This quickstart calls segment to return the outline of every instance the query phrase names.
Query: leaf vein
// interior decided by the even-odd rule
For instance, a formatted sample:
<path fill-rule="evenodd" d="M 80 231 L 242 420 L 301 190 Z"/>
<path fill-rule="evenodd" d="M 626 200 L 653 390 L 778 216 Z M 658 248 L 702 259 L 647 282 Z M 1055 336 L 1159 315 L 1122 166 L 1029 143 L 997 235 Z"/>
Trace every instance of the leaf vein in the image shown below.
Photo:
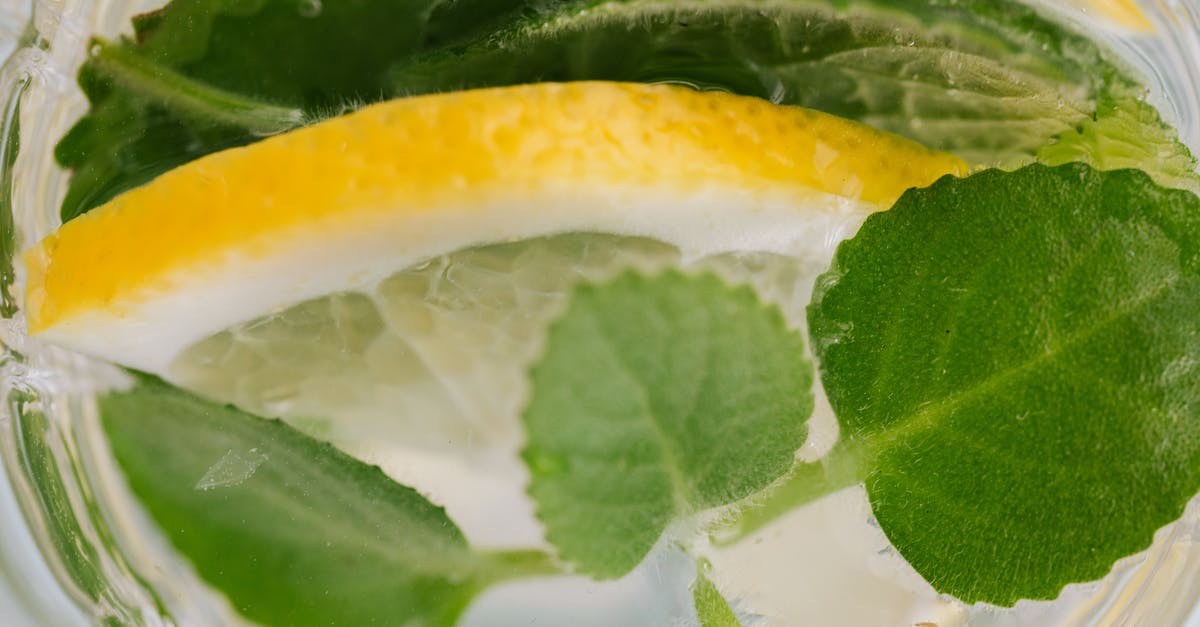
<path fill-rule="evenodd" d="M 868 439 L 877 446 L 887 442 L 895 443 L 915 434 L 938 426 L 942 420 L 963 405 L 986 395 L 1033 370 L 1050 362 L 1064 353 L 1087 341 L 1111 325 L 1118 323 L 1135 314 L 1161 297 L 1168 294 L 1178 281 L 1178 275 L 1170 276 L 1158 287 L 1147 294 L 1130 301 L 1131 305 L 1126 309 L 1115 308 L 1113 313 L 1085 330 L 1070 335 L 1059 345 L 1049 346 L 1045 352 L 988 376 L 974 385 L 932 403 L 898 420 L 890 427 L 870 435 Z"/>

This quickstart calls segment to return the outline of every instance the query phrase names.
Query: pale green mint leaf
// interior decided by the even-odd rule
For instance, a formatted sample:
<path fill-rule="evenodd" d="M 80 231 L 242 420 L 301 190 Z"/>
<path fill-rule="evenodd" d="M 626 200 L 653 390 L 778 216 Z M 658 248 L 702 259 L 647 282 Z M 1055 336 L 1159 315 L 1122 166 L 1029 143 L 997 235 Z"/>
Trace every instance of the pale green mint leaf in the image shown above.
<path fill-rule="evenodd" d="M 1009 174 L 990 170 L 964 179 L 944 179 L 926 189 L 909 191 L 890 211 L 869 217 L 857 236 L 840 245 L 831 269 L 819 280 L 809 311 L 810 331 L 824 386 L 846 439 L 834 454 L 857 458 L 843 466 L 861 468 L 875 518 L 894 546 L 937 590 L 965 601 L 1010 605 L 1020 599 L 1053 599 L 1065 584 L 1097 579 L 1109 572 L 1115 560 L 1148 548 L 1155 530 L 1177 519 L 1200 485 L 1200 201 L 1189 192 L 1159 188 L 1140 170 L 1099 172 L 1079 163 L 1055 168 L 1034 165 Z"/>
<path fill-rule="evenodd" d="M 550 327 L 545 354 L 531 370 L 533 396 L 523 416 L 529 441 L 523 454 L 532 474 L 530 490 L 551 543 L 582 572 L 604 579 L 621 576 L 639 563 L 674 518 L 707 508 L 731 503 L 761 490 L 789 470 L 806 434 L 806 421 L 813 409 L 812 372 L 800 335 L 788 329 L 778 309 L 761 303 L 749 287 L 729 287 L 712 275 L 688 276 L 671 271 L 651 278 L 630 272 L 607 284 L 577 286 L 566 314 Z"/>
<path fill-rule="evenodd" d="M 706 89 L 719 89 L 822 110 L 912 138 L 932 148 L 954 152 L 975 164 L 1005 165 L 1031 161 L 1040 148 L 1092 116 L 1096 96 L 1110 89 L 1128 90 L 1132 84 L 1093 42 L 1043 17 L 1023 3 L 1006 0 L 961 0 L 957 2 L 899 1 L 704 0 L 596 2 L 592 0 L 553 0 L 539 3 L 540 10 L 465 44 L 403 59 L 390 70 L 397 93 L 418 93 L 537 81 L 604 80 L 684 83 Z"/>
<path fill-rule="evenodd" d="M 413 490 L 392 481 L 377 468 L 362 463 L 275 420 L 266 420 L 205 401 L 153 379 L 144 379 L 132 390 L 108 394 L 100 399 L 101 418 L 116 459 L 136 496 L 181 554 L 187 557 L 205 580 L 224 593 L 246 618 L 268 625 L 351 625 L 388 624 L 451 625 L 477 591 L 502 578 L 553 571 L 545 556 L 534 553 L 487 555 L 475 552 L 445 512 Z"/>
<path fill-rule="evenodd" d="M 701 627 L 742 627 L 741 623 L 727 601 L 713 583 L 702 572 L 698 572 L 692 587 L 693 601 Z"/>
<path fill-rule="evenodd" d="M 1038 160 L 1048 165 L 1058 165 L 1075 161 L 1085 162 L 1099 169 L 1115 169 L 1134 168 L 1144 170 L 1160 185 L 1189 190 L 1200 194 L 1200 177 L 1196 170 L 1196 161 L 1187 148 L 1179 140 L 1176 130 L 1162 125 L 1156 110 L 1141 99 L 1131 96 L 1119 100 L 1102 102 L 1093 117 L 1083 122 L 1072 132 L 1064 133 L 1053 143 L 1042 147 L 1038 153 Z"/>

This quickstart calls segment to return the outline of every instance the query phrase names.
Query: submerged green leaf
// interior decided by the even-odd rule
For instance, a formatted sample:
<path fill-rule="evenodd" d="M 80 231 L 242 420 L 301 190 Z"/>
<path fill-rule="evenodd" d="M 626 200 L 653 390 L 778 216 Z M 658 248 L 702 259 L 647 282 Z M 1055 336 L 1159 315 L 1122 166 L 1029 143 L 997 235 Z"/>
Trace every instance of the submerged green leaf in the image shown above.
<path fill-rule="evenodd" d="M 567 313 L 550 328 L 546 353 L 531 371 L 533 396 L 523 416 L 529 441 L 523 454 L 533 476 L 530 488 L 551 543 L 583 572 L 605 579 L 620 576 L 638 564 L 676 516 L 737 501 L 766 487 L 791 467 L 795 451 L 803 444 L 812 407 L 812 370 L 799 335 L 787 329 L 778 309 L 762 305 L 749 287 L 730 288 L 711 275 L 692 277 L 670 272 L 651 278 L 629 272 L 608 284 L 577 286 Z"/>
<path fill-rule="evenodd" d="M 136 38 L 96 47 L 78 76 L 92 109 L 57 145 L 56 158 L 74 173 L 61 212 L 66 221 L 171 168 L 214 151 L 249 143 L 268 133 L 338 114 L 366 102 L 414 94 L 536 81 L 593 79 L 684 83 L 704 89 L 721 89 L 819 109 L 898 133 L 979 164 L 1012 165 L 1030 161 L 1061 135 L 1063 146 L 1097 114 L 1097 103 L 1133 100 L 1143 92 L 1090 41 L 1013 0 L 962 0 L 955 2 L 844 0 L 458 0 L 450 3 L 437 0 L 174 0 L 164 9 L 135 19 Z M 1095 127 L 1101 138 L 1111 130 L 1120 137 L 1169 134 L 1152 108 L 1120 124 Z M 1099 165 L 1110 161 L 1105 142 L 1087 142 L 1102 149 L 1072 152 Z M 1193 162 L 1177 142 L 1168 142 L 1169 161 Z"/>
<path fill-rule="evenodd" d="M 135 38 L 94 46 L 78 80 L 92 107 L 56 146 L 56 159 L 74 173 L 60 214 L 66 221 L 174 167 L 214 151 L 250 143 L 266 134 L 392 96 L 386 68 L 419 50 L 476 34 L 478 28 L 494 23 L 514 2 L 486 3 L 478 0 L 449 3 L 433 0 L 174 0 L 161 10 L 134 18 Z"/>
<path fill-rule="evenodd" d="M 833 455 L 849 455 L 862 471 L 875 518 L 897 550 L 939 591 L 965 600 L 1010 605 L 1020 599 L 1053 599 L 1065 584 L 1101 578 L 1119 558 L 1148 548 L 1155 530 L 1180 517 L 1187 501 L 1200 489 L 1200 212 L 1200 199 L 1188 192 L 1160 188 L 1139 171 L 1100 172 L 1077 163 L 1055 168 L 1033 166 L 1011 173 L 988 171 L 963 179 L 945 179 L 924 190 L 909 191 L 890 211 L 871 216 L 856 236 L 840 246 L 831 270 L 819 280 L 809 311 L 810 328 L 824 386 L 846 438 Z"/>
<path fill-rule="evenodd" d="M 1022 3 L 973 0 L 946 3 L 853 1 L 709 0 L 595 2 L 587 0 L 544 2 L 544 10 L 466 44 L 400 62 L 392 70 L 394 89 L 405 94 L 537 81 L 612 80 L 685 83 L 704 89 L 720 89 L 818 109 L 910 137 L 932 148 L 954 152 L 974 163 L 999 165 L 1031 161 L 1038 149 L 1090 117 L 1097 93 L 1131 89 L 1131 85 L 1092 42 L 1044 18 Z"/>
<path fill-rule="evenodd" d="M 1054 143 L 1042 147 L 1038 152 L 1038 160 L 1048 165 L 1059 165 L 1072 162 L 1085 162 L 1100 170 L 1133 168 L 1145 171 L 1160 185 L 1188 190 L 1200 194 L 1200 175 L 1196 170 L 1196 161 L 1186 146 L 1180 143 L 1175 130 L 1162 125 L 1156 110 L 1139 98 L 1128 97 L 1118 101 L 1108 100 L 1100 104 L 1093 117 L 1083 122 L 1072 132 L 1063 133 Z"/>
<path fill-rule="evenodd" d="M 521 553 L 491 556 L 475 552 L 445 512 L 413 490 L 392 481 L 380 471 L 304 435 L 277 420 L 265 420 L 203 400 L 158 381 L 144 380 L 131 390 L 111 393 L 99 400 L 102 421 L 117 460 L 135 494 L 175 546 L 208 582 L 226 594 L 238 610 L 256 622 L 281 625 L 452 624 L 472 597 L 492 582 L 517 575 L 553 572 L 543 555 Z"/>
<path fill-rule="evenodd" d="M 692 587 L 694 607 L 701 627 L 741 627 L 741 623 L 727 601 L 716 587 L 702 572 L 698 572 Z"/>

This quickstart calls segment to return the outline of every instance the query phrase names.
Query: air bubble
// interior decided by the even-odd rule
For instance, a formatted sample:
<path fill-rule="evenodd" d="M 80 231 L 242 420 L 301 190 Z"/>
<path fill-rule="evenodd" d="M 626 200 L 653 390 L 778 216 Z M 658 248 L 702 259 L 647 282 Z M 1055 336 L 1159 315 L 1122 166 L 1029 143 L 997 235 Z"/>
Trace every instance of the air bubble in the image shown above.
<path fill-rule="evenodd" d="M 269 457 L 257 448 L 252 448 L 243 453 L 230 449 L 198 480 L 194 487 L 195 490 L 205 491 L 217 488 L 237 486 L 249 479 Z"/>

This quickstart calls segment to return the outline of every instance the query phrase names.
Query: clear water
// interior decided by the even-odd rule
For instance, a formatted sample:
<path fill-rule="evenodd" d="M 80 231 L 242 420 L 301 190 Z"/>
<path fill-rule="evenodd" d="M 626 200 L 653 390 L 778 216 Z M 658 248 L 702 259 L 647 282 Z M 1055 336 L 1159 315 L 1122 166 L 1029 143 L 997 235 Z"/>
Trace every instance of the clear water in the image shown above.
<path fill-rule="evenodd" d="M 107 615 L 124 623 L 204 625 L 242 623 L 221 595 L 211 591 L 172 550 L 130 495 L 107 450 L 95 413 L 94 392 L 119 383 L 122 375 L 110 367 L 24 338 L 19 317 L 0 321 L 0 339 L 6 347 L 0 359 L 0 444 L 6 476 L 0 483 L 0 624 L 74 625 L 92 623 Z M 1200 506 L 1194 503 L 1182 520 L 1159 531 L 1149 552 L 1122 560 L 1104 581 L 1068 587 L 1057 602 L 1023 602 L 1013 609 L 967 606 L 937 596 L 890 548 L 872 520 L 862 489 L 849 489 L 788 515 L 734 546 L 703 548 L 721 588 L 754 624 L 953 625 L 1122 625 L 1183 623 L 1200 597 Z M 8 129 L 19 120 L 22 148 L 11 183 L 19 240 L 27 243 L 52 230 L 66 179 L 53 163 L 49 148 L 85 109 L 73 81 L 88 33 L 119 31 L 129 15 L 153 3 L 62 0 L 38 5 L 32 32 L 16 26 L 24 17 L 0 7 L 0 56 L 18 35 L 28 38 L 0 74 L 0 101 Z M 562 577 L 507 583 L 486 592 L 469 609 L 461 625 L 529 625 L 534 607 L 539 624 L 608 625 L 674 625 L 695 622 L 688 587 L 694 576 L 693 561 L 662 543 L 642 565 L 620 581 L 600 584 L 583 578 Z M 375 446 L 354 451 L 445 505 L 473 542 L 482 546 L 530 546 L 544 542 L 523 491 L 521 468 L 501 458 L 494 464 L 432 449 Z M 1158 107 L 1194 149 L 1200 142 L 1200 4 L 1189 2 L 1156 3 L 1150 12 L 1160 28 L 1156 37 L 1127 37 L 1070 4 L 1053 4 L 1068 19 L 1081 21 L 1144 73 Z M 810 448 L 828 445 L 833 431 L 816 429 Z M 341 443 L 353 450 L 356 439 L 347 435 Z M 59 557 L 45 561 L 40 550 Z"/>

